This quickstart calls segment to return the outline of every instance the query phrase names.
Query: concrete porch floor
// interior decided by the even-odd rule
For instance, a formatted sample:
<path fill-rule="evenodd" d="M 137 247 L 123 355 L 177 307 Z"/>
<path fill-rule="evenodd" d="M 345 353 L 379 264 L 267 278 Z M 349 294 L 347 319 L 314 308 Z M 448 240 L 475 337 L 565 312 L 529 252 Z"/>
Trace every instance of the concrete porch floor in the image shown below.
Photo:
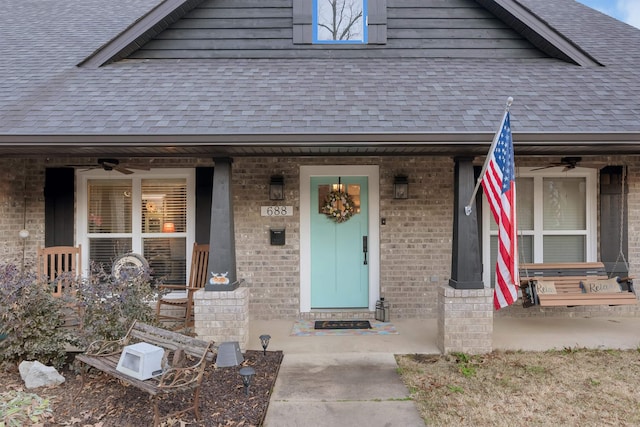
<path fill-rule="evenodd" d="M 575 348 L 610 348 L 629 349 L 640 348 L 640 318 L 514 318 L 500 317 L 494 319 L 493 350 L 521 350 L 542 351 L 550 349 Z M 441 353 L 436 344 L 437 332 L 437 319 L 391 319 L 398 331 L 398 335 L 336 336 L 313 336 L 309 337 L 291 336 L 294 320 L 250 321 L 248 350 L 262 350 L 258 336 L 262 334 L 270 334 L 271 338 L 268 350 L 281 350 L 286 354 L 313 353 L 413 353 L 434 354 Z"/>

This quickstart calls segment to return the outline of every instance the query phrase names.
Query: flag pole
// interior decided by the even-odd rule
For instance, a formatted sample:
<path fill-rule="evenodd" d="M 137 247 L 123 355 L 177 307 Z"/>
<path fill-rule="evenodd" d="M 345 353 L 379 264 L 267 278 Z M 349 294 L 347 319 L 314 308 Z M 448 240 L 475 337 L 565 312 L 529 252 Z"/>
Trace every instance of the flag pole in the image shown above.
<path fill-rule="evenodd" d="M 491 145 L 480 174 L 476 182 L 476 184 L 467 206 L 465 206 L 465 213 L 468 217 L 472 211 L 472 205 L 480 185 L 485 172 L 488 166 L 489 161 L 492 153 L 499 139 L 500 132 L 504 124 L 506 117 L 506 115 L 509 111 L 509 109 L 513 102 L 513 97 L 509 96 L 506 102 L 505 111 L 504 115 L 497 132 L 495 133 L 494 138 Z"/>

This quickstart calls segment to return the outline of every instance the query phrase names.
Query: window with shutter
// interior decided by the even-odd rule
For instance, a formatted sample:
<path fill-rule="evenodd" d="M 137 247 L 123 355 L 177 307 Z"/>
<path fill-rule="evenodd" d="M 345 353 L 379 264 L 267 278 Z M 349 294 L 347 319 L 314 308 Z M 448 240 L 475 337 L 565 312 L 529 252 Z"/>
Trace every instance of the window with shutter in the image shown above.
<path fill-rule="evenodd" d="M 386 11 L 386 0 L 293 0 L 293 40 L 295 44 L 386 44 L 386 37 L 387 18 Z"/>
<path fill-rule="evenodd" d="M 195 216 L 195 204 L 192 200 L 194 175 L 193 171 L 179 170 L 141 172 L 124 177 L 115 172 L 95 171 L 79 173 L 78 212 L 78 227 L 79 241 L 86 247 L 88 259 L 103 265 L 108 272 L 117 256 L 130 252 L 139 253 L 147 259 L 155 277 L 160 278 L 166 283 L 184 283 L 187 277 L 188 255 L 186 248 L 193 243 L 193 224 Z"/>
<path fill-rule="evenodd" d="M 366 0 L 313 0 L 313 39 L 314 43 L 367 43 L 367 32 L 366 19 L 367 13 L 366 4 Z"/>

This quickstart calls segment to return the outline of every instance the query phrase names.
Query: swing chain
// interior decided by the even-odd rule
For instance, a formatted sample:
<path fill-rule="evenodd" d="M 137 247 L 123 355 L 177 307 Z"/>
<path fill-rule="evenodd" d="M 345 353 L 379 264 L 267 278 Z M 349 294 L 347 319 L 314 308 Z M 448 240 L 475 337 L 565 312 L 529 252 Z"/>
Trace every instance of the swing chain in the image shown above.
<path fill-rule="evenodd" d="M 628 275 L 629 267 L 623 251 L 623 240 L 624 226 L 625 204 L 625 187 L 627 168 L 626 166 L 622 166 L 621 183 L 620 218 L 619 241 L 619 252 L 613 267 L 610 274 L 610 278 L 614 275 L 618 264 L 621 257 L 622 259 Z"/>

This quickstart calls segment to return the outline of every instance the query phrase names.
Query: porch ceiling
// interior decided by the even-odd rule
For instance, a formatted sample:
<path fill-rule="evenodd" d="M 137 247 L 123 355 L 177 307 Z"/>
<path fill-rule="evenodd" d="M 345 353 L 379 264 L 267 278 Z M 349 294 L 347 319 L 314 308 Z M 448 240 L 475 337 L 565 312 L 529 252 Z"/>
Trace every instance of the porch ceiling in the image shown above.
<path fill-rule="evenodd" d="M 159 157 L 228 156 L 232 157 L 249 156 L 315 156 L 338 155 L 352 156 L 421 155 L 441 155 L 446 156 L 486 154 L 494 134 L 484 133 L 395 133 L 391 134 L 267 134 L 202 135 L 0 135 L 0 155 L 15 157 L 115 156 L 141 157 L 150 156 Z M 624 133 L 591 133 L 587 134 L 565 133 L 514 133 L 514 143 L 516 155 L 551 155 L 584 154 L 620 155 L 640 154 L 640 132 Z"/>

